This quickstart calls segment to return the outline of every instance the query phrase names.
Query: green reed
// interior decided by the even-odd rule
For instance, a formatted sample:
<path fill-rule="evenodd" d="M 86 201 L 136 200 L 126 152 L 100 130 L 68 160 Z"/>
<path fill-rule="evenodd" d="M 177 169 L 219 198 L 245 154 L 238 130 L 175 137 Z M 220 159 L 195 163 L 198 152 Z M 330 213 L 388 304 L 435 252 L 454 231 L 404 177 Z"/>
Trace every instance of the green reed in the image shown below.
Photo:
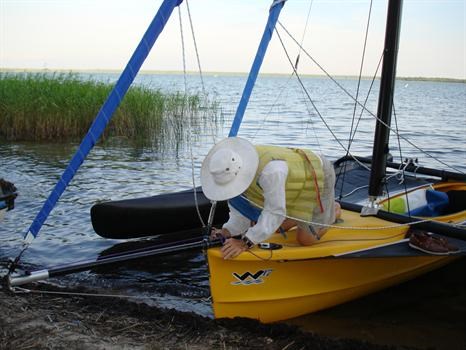
<path fill-rule="evenodd" d="M 0 73 L 0 139 L 11 141 L 65 141 L 79 139 L 85 135 L 96 115 L 112 89 L 113 84 L 81 79 L 77 74 L 39 73 Z M 159 145 L 163 143 L 180 144 L 187 140 L 189 131 L 195 135 L 201 133 L 204 128 L 218 123 L 218 107 L 216 103 L 198 95 L 185 96 L 181 93 L 164 93 L 146 87 L 136 86 L 130 88 L 103 135 L 103 139 L 114 137 L 122 137 L 143 144 Z"/>

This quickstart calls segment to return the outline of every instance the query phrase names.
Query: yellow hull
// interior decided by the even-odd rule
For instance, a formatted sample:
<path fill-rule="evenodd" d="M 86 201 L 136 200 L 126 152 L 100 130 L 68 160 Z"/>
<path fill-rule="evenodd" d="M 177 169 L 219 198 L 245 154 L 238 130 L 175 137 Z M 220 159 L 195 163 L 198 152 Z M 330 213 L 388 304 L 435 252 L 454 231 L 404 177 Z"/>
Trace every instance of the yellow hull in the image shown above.
<path fill-rule="evenodd" d="M 223 260 L 219 248 L 208 249 L 211 291 L 215 318 L 247 317 L 266 322 L 280 321 L 334 306 L 408 280 L 453 261 L 455 256 L 420 256 L 365 258 L 345 258 L 341 254 L 402 242 L 408 226 L 401 226 L 373 217 L 361 218 L 358 213 L 343 211 L 343 223 L 339 224 L 343 228 L 331 228 L 319 243 L 306 247 L 297 245 L 292 231 L 286 239 L 276 233 L 270 242 L 280 243 L 284 247 L 273 251 L 256 248 L 242 254 L 233 260 Z M 436 219 L 442 221 L 457 221 L 466 218 L 466 211 Z"/>
<path fill-rule="evenodd" d="M 314 312 L 346 302 L 415 277 L 452 261 L 453 257 L 407 257 L 409 258 L 329 259 L 319 259 L 306 261 L 268 262 L 230 264 L 221 262 L 210 264 L 212 276 L 229 276 L 222 281 L 212 278 L 211 283 L 214 313 L 216 318 L 248 317 L 265 322 L 271 322 L 283 320 Z M 269 271 L 268 275 L 261 278 L 262 282 L 255 284 L 241 284 L 233 285 L 237 280 L 233 273 L 243 273 L 248 271 L 255 273 L 262 271 Z"/>

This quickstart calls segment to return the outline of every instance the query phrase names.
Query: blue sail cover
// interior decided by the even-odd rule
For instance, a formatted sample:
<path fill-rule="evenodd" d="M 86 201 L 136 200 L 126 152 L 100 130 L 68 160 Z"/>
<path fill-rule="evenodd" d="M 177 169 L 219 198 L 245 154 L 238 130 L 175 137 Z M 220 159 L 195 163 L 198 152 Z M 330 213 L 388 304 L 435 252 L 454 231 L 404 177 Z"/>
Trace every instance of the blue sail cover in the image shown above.
<path fill-rule="evenodd" d="M 179 5 L 184 0 L 164 0 L 155 16 L 141 40 L 113 89 L 97 115 L 94 121 L 75 154 L 34 220 L 25 236 L 26 241 L 30 242 L 37 236 L 43 224 L 88 154 L 100 137 L 125 95 L 154 44 L 163 29 L 175 7 Z"/>
<path fill-rule="evenodd" d="M 261 66 L 270 41 L 271 40 L 276 23 L 286 0 L 275 0 L 271 6 L 267 23 L 252 66 L 239 104 L 228 136 L 233 137 L 237 136 L 242 120 L 254 86 Z"/>

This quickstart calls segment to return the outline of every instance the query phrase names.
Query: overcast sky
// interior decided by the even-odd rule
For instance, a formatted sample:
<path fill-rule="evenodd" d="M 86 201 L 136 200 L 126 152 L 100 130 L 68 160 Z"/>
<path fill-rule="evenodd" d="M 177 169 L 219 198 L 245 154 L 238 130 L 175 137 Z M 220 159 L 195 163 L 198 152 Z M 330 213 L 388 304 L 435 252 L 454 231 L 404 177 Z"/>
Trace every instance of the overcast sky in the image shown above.
<path fill-rule="evenodd" d="M 69 69 L 105 69 L 120 70 L 124 67 L 162 1 L 153 0 L 0 0 L 0 68 Z M 466 0 L 405 0 L 404 5 L 398 69 L 398 76 L 466 78 Z M 333 75 L 358 75 L 369 9 L 370 0 L 287 0 L 279 21 L 300 41 L 304 37 L 304 48 Z M 230 72 L 247 72 L 250 67 L 266 21 L 271 0 L 189 0 L 190 8 L 203 71 Z M 142 69 L 179 71 L 183 69 L 178 11 L 176 9 Z M 373 0 L 373 3 L 364 75 L 372 75 L 382 51 L 387 1 Z M 275 34 L 261 71 L 269 73 L 290 73 L 291 69 Z M 181 9 L 183 20 L 188 70 L 197 70 L 186 6 L 182 4 Z M 322 74 L 313 63 L 301 56 L 300 73 Z M 286 45 L 291 55 L 295 57 L 299 49 L 288 39 Z M 309 24 L 304 33 L 307 15 L 312 2 Z"/>

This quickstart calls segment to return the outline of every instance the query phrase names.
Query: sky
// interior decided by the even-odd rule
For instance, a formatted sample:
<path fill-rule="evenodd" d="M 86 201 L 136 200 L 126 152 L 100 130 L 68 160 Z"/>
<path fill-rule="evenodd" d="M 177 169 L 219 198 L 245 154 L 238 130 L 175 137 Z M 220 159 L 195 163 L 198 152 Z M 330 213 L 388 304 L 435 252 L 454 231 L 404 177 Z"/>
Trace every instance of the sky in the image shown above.
<path fill-rule="evenodd" d="M 0 69 L 97 70 L 122 70 L 163 1 L 156 0 L 0 0 Z M 466 0 L 405 0 L 404 5 L 398 63 L 398 76 L 411 77 L 436 77 L 466 79 Z M 332 75 L 358 75 L 360 67 L 371 0 L 287 0 L 279 20 L 318 62 Z M 272 0 L 188 0 L 203 72 L 247 72 L 250 68 L 265 25 Z M 176 8 L 142 68 L 144 70 L 169 71 L 183 71 L 183 61 L 179 14 Z M 374 75 L 383 47 L 387 0 L 373 0 L 363 75 Z M 275 33 L 260 72 L 289 74 L 292 70 Z M 182 19 L 187 69 L 193 71 L 198 69 L 185 1 L 180 8 Z M 320 70 L 302 54 L 299 70 L 302 74 L 323 74 Z M 281 31 L 285 45 L 293 60 L 299 51 L 298 47 Z M 305 21 L 310 12 L 307 28 Z"/>

